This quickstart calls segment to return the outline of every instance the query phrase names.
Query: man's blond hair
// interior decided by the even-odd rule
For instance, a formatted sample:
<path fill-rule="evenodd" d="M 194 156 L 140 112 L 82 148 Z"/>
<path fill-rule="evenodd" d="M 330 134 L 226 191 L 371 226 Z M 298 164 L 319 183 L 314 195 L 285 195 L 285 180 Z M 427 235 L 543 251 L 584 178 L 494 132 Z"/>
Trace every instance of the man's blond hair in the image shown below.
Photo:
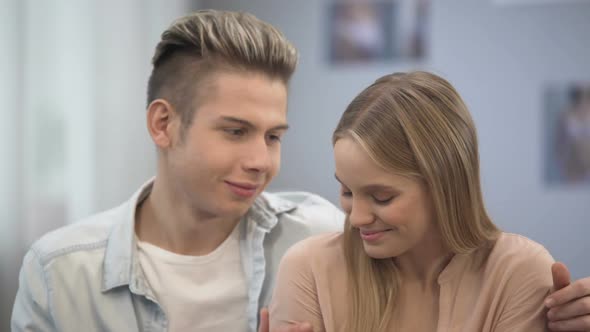
<path fill-rule="evenodd" d="M 211 74 L 223 70 L 229 70 L 262 73 L 273 79 L 278 79 L 287 84 L 296 68 L 297 60 L 297 50 L 285 37 L 281 32 L 271 25 L 247 13 L 211 10 L 201 10 L 178 19 L 166 30 L 162 34 L 152 59 L 153 69 L 148 83 L 147 100 L 148 105 L 156 99 L 163 98 L 173 105 L 180 115 L 184 129 L 190 126 L 195 110 L 204 96 L 205 85 Z"/>

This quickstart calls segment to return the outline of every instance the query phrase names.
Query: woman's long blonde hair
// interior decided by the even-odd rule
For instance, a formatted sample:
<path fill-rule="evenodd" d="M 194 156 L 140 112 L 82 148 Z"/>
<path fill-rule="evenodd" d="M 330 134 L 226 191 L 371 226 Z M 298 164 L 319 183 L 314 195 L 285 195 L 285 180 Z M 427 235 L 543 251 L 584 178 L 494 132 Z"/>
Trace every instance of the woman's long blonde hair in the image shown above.
<path fill-rule="evenodd" d="M 484 206 L 480 183 L 478 146 L 475 126 L 466 106 L 457 92 L 445 79 L 428 72 L 392 73 L 380 78 L 358 95 L 347 107 L 333 135 L 333 143 L 344 137 L 352 138 L 365 148 L 375 162 L 385 169 L 412 177 L 425 183 L 429 191 L 437 224 L 445 246 L 452 252 L 458 254 L 469 253 L 497 239 L 499 231 L 489 217 Z M 347 322 L 347 331 L 385 331 L 393 314 L 399 286 L 399 278 L 393 259 L 373 259 L 366 254 L 357 229 L 352 228 L 347 219 L 344 234 L 344 253 L 346 258 L 352 311 Z"/>

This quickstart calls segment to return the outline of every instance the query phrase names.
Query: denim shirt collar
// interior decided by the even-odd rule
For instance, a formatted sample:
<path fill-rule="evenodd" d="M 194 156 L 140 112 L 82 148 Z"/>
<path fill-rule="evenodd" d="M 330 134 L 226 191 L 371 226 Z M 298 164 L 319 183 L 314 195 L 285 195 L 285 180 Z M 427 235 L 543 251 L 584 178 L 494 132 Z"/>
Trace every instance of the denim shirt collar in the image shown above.
<path fill-rule="evenodd" d="M 151 191 L 154 179 L 152 178 L 142 186 L 139 190 L 134 193 L 132 197 L 119 208 L 119 216 L 121 219 L 113 228 L 108 238 L 103 266 L 103 280 L 102 291 L 105 292 L 121 286 L 129 286 L 132 292 L 137 293 L 145 294 L 147 289 L 144 277 L 138 278 L 139 275 L 144 276 L 140 269 L 137 253 L 135 234 L 135 217 L 137 204 L 147 197 Z"/>
<path fill-rule="evenodd" d="M 102 291 L 106 292 L 121 286 L 128 286 L 133 293 L 152 296 L 139 265 L 134 227 L 136 210 L 137 205 L 149 195 L 155 178 L 152 178 L 134 193 L 132 197 L 117 210 L 121 219 L 113 228 L 107 242 L 103 268 L 103 278 Z M 246 215 L 247 224 L 253 223 L 265 233 L 270 232 L 276 225 L 278 221 L 277 215 L 296 209 L 297 204 L 266 193 L 262 193 L 256 200 Z M 240 237 L 248 242 L 249 232 Z"/>
<path fill-rule="evenodd" d="M 262 193 L 256 200 L 246 215 L 248 220 L 253 222 L 267 233 L 275 227 L 278 221 L 277 216 L 283 213 L 288 212 L 296 208 L 296 203 L 282 199 L 275 195 L 270 195 L 266 193 Z"/>

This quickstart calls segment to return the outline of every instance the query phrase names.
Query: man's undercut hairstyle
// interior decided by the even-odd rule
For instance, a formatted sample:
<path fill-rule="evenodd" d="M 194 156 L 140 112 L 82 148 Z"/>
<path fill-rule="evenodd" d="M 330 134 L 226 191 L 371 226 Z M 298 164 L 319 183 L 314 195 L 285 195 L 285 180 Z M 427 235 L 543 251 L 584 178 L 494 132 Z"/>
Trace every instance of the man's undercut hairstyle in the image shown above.
<path fill-rule="evenodd" d="M 165 99 L 172 105 L 181 118 L 183 130 L 190 126 L 195 110 L 206 96 L 212 74 L 222 71 L 234 71 L 248 73 L 261 73 L 273 79 L 278 79 L 287 85 L 296 67 L 298 55 L 296 49 L 281 32 L 271 25 L 247 13 L 211 10 L 201 10 L 178 19 L 167 29 L 163 32 L 152 59 L 153 69 L 148 83 L 147 100 L 148 105 L 157 99 Z"/>

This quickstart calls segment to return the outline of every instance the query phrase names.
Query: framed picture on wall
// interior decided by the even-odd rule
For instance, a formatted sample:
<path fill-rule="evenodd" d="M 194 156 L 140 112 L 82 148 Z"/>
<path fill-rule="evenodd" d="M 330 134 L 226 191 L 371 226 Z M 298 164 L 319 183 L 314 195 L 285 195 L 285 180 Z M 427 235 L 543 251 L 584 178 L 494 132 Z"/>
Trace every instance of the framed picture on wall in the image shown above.
<path fill-rule="evenodd" d="M 546 139 L 546 157 L 545 178 L 547 183 L 552 184 L 590 186 L 590 81 L 547 85 L 545 93 L 545 126 L 544 131 Z"/>
<path fill-rule="evenodd" d="M 331 1 L 328 6 L 328 57 L 331 63 L 368 63 L 378 61 L 405 60 L 419 60 L 425 57 L 427 49 L 427 36 L 429 21 L 430 0 L 372 0 L 357 1 L 348 0 L 344 1 Z"/>
<path fill-rule="evenodd" d="M 590 0 L 493 0 L 494 3 L 501 5 L 531 5 L 552 4 L 576 3 L 579 3 L 590 2 Z"/>

